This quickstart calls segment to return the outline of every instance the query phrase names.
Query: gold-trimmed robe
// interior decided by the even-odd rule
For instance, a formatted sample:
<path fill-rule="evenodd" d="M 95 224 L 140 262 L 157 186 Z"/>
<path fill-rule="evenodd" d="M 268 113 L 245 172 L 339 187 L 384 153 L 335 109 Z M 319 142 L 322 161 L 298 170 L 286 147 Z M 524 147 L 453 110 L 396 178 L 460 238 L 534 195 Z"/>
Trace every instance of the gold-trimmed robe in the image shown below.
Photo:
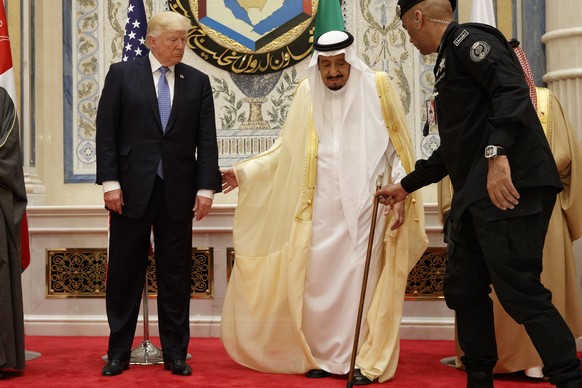
<path fill-rule="evenodd" d="M 222 314 L 221 338 L 228 353 L 235 361 L 252 369 L 275 373 L 300 373 L 318 367 L 301 330 L 303 297 L 306 269 L 311 247 L 313 202 L 316 178 L 318 138 L 313 127 L 309 87 L 304 80 L 298 87 L 280 138 L 270 150 L 263 154 L 240 163 L 234 167 L 239 185 L 238 207 L 235 213 L 233 239 L 236 255 L 235 264 L 228 286 Z M 424 224 L 424 211 L 420 193 L 412 193 L 405 202 L 405 224 L 395 231 L 384 230 L 383 265 L 378 284 L 373 294 L 366 317 L 369 330 L 359 349 L 357 363 L 366 376 L 384 381 L 394 377 L 399 353 L 399 333 L 407 275 L 428 245 Z M 413 151 L 406 125 L 404 113 L 385 73 L 377 73 L 376 78 L 383 116 L 392 142 L 406 171 L 410 172 L 414 164 Z"/>

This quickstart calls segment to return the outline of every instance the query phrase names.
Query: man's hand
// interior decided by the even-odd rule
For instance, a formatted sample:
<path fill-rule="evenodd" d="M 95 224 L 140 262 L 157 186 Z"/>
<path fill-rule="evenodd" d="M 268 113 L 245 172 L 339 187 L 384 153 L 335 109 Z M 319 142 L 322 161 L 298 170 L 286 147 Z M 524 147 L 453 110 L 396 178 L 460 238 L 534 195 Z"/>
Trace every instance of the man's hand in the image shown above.
<path fill-rule="evenodd" d="M 518 203 L 520 196 L 513 184 L 511 178 L 511 172 L 508 159 L 506 156 L 498 156 L 488 160 L 487 190 L 491 200 L 495 206 L 502 210 L 513 209 Z"/>
<path fill-rule="evenodd" d="M 409 193 L 404 190 L 400 183 L 397 184 L 392 184 L 384 187 L 377 191 L 374 195 L 379 198 L 379 202 L 387 206 L 391 211 L 396 203 L 403 201 Z"/>
<path fill-rule="evenodd" d="M 194 212 L 196 221 L 200 221 L 201 220 L 207 215 L 211 208 L 213 201 L 212 199 L 207 197 L 201 196 L 196 196 L 194 208 Z"/>
<path fill-rule="evenodd" d="M 123 199 L 123 194 L 121 189 L 114 189 L 116 190 L 109 191 L 104 193 L 105 208 L 118 214 L 122 214 L 122 208 L 124 204 Z"/>
<path fill-rule="evenodd" d="M 398 202 L 392 206 L 393 216 L 393 222 L 391 226 L 391 230 L 395 230 L 399 228 L 403 224 L 405 219 L 404 208 L 404 202 Z M 385 207 L 384 215 L 389 213 L 389 207 Z"/>
<path fill-rule="evenodd" d="M 237 187 L 238 187 L 238 183 L 233 168 L 220 168 L 220 170 L 222 177 L 222 192 L 225 194 L 229 193 Z"/>

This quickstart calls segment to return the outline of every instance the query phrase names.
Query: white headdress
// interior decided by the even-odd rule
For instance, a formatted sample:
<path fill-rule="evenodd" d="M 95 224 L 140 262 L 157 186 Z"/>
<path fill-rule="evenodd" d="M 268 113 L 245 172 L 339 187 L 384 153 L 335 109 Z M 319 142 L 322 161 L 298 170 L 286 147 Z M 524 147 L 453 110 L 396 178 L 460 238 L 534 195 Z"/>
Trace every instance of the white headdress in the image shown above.
<path fill-rule="evenodd" d="M 357 57 L 353 44 L 354 39 L 351 34 L 341 31 L 330 31 L 320 36 L 314 47 L 314 52 L 307 69 L 313 107 L 314 126 L 320 138 L 324 127 L 324 111 L 325 101 L 333 93 L 343 93 L 340 146 L 342 154 L 350 157 L 339 161 L 340 194 L 346 221 L 352 238 L 357 235 L 357 219 L 361 209 L 369 204 L 370 193 L 375 190 L 376 177 L 372 175 L 376 166 L 384 156 L 388 146 L 389 138 L 380 107 L 375 78 L 375 72 Z M 346 62 L 351 66 L 348 80 L 344 87 L 338 91 L 331 91 L 323 83 L 318 67 L 319 56 L 334 56 L 344 53 Z"/>

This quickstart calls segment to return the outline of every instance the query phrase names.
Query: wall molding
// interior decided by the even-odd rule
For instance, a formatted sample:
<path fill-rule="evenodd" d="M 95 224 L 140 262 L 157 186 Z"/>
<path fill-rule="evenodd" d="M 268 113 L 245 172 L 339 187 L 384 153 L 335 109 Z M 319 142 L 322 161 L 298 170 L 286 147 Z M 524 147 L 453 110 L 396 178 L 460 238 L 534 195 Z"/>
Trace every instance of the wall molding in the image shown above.
<path fill-rule="evenodd" d="M 46 273 L 47 251 L 54 248 L 88 247 L 93 248 L 107 247 L 107 213 L 102 206 L 30 206 L 27 210 L 31 248 L 31 266 L 22 274 L 24 300 L 25 328 L 27 335 L 49 335 L 108 336 L 109 332 L 105 311 L 105 298 L 48 298 Z M 236 204 L 215 204 L 207 217 L 193 226 L 194 246 L 214 247 L 214 297 L 210 299 L 191 299 L 190 312 L 190 328 L 192 337 L 220 337 L 220 315 L 227 285 L 227 252 L 232 246 L 232 226 Z M 400 336 L 405 339 L 454 339 L 454 317 L 442 298 L 407 298 L 404 302 L 404 311 Z M 429 247 L 443 247 L 437 204 L 426 204 L 425 211 Z M 148 299 L 149 327 L 151 335 L 157 336 L 157 307 L 154 296 Z M 140 315 L 136 337 L 143 336 L 143 319 Z"/>

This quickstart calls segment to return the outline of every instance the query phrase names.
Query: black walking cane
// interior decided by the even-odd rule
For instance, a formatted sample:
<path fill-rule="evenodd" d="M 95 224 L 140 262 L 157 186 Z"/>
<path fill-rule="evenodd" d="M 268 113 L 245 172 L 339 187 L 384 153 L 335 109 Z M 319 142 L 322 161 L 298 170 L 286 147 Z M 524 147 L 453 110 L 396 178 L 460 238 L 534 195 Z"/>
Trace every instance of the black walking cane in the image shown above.
<path fill-rule="evenodd" d="M 353 388 L 353 383 L 354 371 L 360 332 L 366 291 L 368 277 L 375 230 L 377 211 L 379 204 L 379 197 L 375 197 L 373 206 L 372 217 L 367 249 L 364 273 L 363 278 L 360 298 L 355 332 L 349 373 L 347 383 L 347 388 Z M 376 190 L 381 189 L 383 175 L 379 175 L 376 181 Z"/>

